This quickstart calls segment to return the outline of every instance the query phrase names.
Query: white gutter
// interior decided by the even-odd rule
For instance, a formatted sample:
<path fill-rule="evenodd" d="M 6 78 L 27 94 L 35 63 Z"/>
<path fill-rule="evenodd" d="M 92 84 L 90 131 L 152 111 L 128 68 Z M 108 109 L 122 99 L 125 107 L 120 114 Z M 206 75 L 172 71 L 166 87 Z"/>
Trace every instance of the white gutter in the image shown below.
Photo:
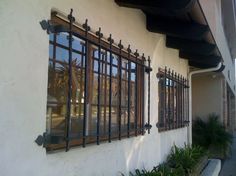
<path fill-rule="evenodd" d="M 189 86 L 190 84 L 189 89 L 189 125 L 187 129 L 188 131 L 187 130 L 188 145 L 191 145 L 192 143 L 192 75 L 203 73 L 209 72 L 216 71 L 220 69 L 222 65 L 221 61 L 216 67 L 209 68 L 207 69 L 203 69 L 190 72 L 189 73 L 188 78 L 189 76 Z"/>

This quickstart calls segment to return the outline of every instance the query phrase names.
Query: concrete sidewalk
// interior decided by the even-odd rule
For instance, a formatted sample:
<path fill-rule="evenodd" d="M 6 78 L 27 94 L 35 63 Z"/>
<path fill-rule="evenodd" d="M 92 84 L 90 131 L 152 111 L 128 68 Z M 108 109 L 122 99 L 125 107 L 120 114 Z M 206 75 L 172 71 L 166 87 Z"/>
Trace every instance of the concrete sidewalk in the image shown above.
<path fill-rule="evenodd" d="M 236 134 L 234 131 L 234 135 L 232 147 L 232 154 L 230 158 L 225 160 L 225 162 L 223 164 L 222 169 L 220 173 L 220 176 L 236 176 Z"/>

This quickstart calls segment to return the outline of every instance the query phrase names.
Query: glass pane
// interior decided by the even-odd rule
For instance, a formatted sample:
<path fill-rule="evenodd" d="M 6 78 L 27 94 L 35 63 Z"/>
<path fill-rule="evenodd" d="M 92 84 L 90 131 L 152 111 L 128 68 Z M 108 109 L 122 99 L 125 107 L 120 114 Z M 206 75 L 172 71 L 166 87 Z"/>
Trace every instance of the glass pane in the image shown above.
<path fill-rule="evenodd" d="M 128 80 L 128 70 L 126 70 L 122 69 L 122 80 Z"/>
<path fill-rule="evenodd" d="M 53 136 L 64 136 L 65 130 L 65 119 L 67 110 L 66 109 L 66 104 L 64 103 L 59 104 L 57 103 L 51 103 L 51 99 L 52 98 L 48 97 L 47 112 L 47 133 L 51 134 Z"/>
<path fill-rule="evenodd" d="M 56 34 L 50 33 L 49 36 L 49 40 L 52 41 L 54 40 L 54 35 Z"/>
<path fill-rule="evenodd" d="M 93 60 L 93 70 L 96 72 L 98 72 L 98 61 L 97 60 Z M 100 68 L 101 70 L 101 67 Z"/>
<path fill-rule="evenodd" d="M 118 76 L 118 68 L 113 66 L 112 69 L 112 76 Z"/>
<path fill-rule="evenodd" d="M 118 87 L 118 80 L 114 78 L 112 80 L 112 87 L 111 85 L 112 91 L 112 96 L 111 94 L 112 98 L 111 96 L 112 100 L 112 105 L 114 106 L 118 105 L 118 94 L 119 96 Z"/>
<path fill-rule="evenodd" d="M 53 59 L 53 45 L 50 44 L 49 47 L 49 58 L 52 59 Z"/>
<path fill-rule="evenodd" d="M 78 103 L 76 104 L 72 103 L 71 106 L 71 136 L 74 137 L 82 137 L 83 131 L 83 116 L 84 104 Z"/>
<path fill-rule="evenodd" d="M 110 65 L 107 65 L 107 72 L 106 70 L 107 74 L 108 75 L 110 76 Z"/>
<path fill-rule="evenodd" d="M 101 76 L 101 90 L 100 94 L 101 102 L 102 105 L 105 105 L 106 102 L 107 104 L 106 100 L 109 93 L 108 91 L 107 93 L 107 91 L 106 76 Z"/>
<path fill-rule="evenodd" d="M 72 43 L 72 48 L 78 51 L 83 52 L 84 52 L 83 49 L 83 47 L 85 43 L 86 42 L 82 40 L 77 37 L 73 36 L 73 40 L 74 39 Z"/>
<path fill-rule="evenodd" d="M 128 113 L 127 108 L 121 108 L 121 131 L 123 132 L 127 131 L 128 117 Z"/>
<path fill-rule="evenodd" d="M 102 136 L 108 135 L 108 130 L 109 114 L 109 107 L 107 106 L 104 106 L 102 107 L 101 108 L 100 124 L 100 135 L 104 135 Z"/>
<path fill-rule="evenodd" d="M 81 54 L 80 54 L 73 52 L 72 53 L 72 65 L 74 66 L 81 67 L 82 65 L 82 58 Z"/>
<path fill-rule="evenodd" d="M 89 119 L 88 118 L 89 133 L 90 136 L 96 136 L 97 132 L 97 106 L 91 106 L 91 115 Z"/>
<path fill-rule="evenodd" d="M 61 32 L 63 33 L 59 33 L 56 37 L 56 41 L 57 43 L 68 47 L 69 45 L 69 40 L 67 39 L 68 33 Z"/>
<path fill-rule="evenodd" d="M 97 104 L 98 102 L 98 74 L 96 73 L 92 74 L 95 75 L 93 77 L 93 81 L 91 86 L 93 87 L 91 87 L 92 93 L 92 104 Z M 100 103 L 101 101 L 101 92 L 100 94 Z M 100 77 L 100 82 L 101 80 L 101 75 Z M 100 91 L 102 89 L 100 86 Z"/>
<path fill-rule="evenodd" d="M 61 61 L 67 63 L 68 63 L 69 58 L 69 54 L 68 50 L 58 47 L 56 47 L 56 60 Z"/>
<path fill-rule="evenodd" d="M 118 113 L 117 108 L 111 108 L 111 132 L 112 136 L 118 136 Z"/>
<path fill-rule="evenodd" d="M 131 63 L 131 69 L 136 69 L 136 64 L 132 62 Z"/>
<path fill-rule="evenodd" d="M 134 129 L 135 127 L 135 109 L 136 108 L 132 107 L 130 109 L 130 129 Z"/>
<path fill-rule="evenodd" d="M 129 106 L 134 107 L 135 105 L 135 91 L 136 91 L 135 87 L 135 83 L 131 82 L 131 90 L 130 88 L 131 92 L 130 91 L 131 98 L 130 96 L 131 105 Z"/>
<path fill-rule="evenodd" d="M 127 107 L 128 105 L 128 82 L 126 81 L 122 81 L 121 88 L 121 103 L 122 107 Z"/>
<path fill-rule="evenodd" d="M 131 73 L 131 82 L 135 82 L 136 78 L 136 74 L 135 73 Z"/>
<path fill-rule="evenodd" d="M 51 61 L 49 62 L 48 75 L 48 99 L 49 99 L 54 102 L 66 102 L 67 98 L 68 90 L 68 67 L 67 65 L 63 65 L 59 63 L 56 63 Z"/>
<path fill-rule="evenodd" d="M 118 56 L 117 56 L 113 54 L 113 65 L 118 65 Z"/>
<path fill-rule="evenodd" d="M 98 49 L 94 49 L 93 53 L 93 57 L 97 59 L 99 58 L 99 53 Z"/>
<path fill-rule="evenodd" d="M 128 69 L 128 60 L 124 59 L 122 59 L 122 68 L 127 69 Z"/>

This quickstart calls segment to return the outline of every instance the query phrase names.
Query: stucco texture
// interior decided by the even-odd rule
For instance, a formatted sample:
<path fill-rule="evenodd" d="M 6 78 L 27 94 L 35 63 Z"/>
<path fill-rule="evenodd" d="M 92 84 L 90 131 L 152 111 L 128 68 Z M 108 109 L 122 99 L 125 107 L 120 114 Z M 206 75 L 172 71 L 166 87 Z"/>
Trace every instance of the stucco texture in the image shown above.
<path fill-rule="evenodd" d="M 158 121 L 158 82 L 156 75 L 158 68 L 166 66 L 187 77 L 187 62 L 179 58 L 177 50 L 169 49 L 165 48 L 165 37 L 162 35 L 151 33 L 146 30 L 145 17 L 141 11 L 119 7 L 113 0 L 69 0 L 65 1 L 51 0 L 44 1 L 40 0 L 26 0 L 22 1 L 18 0 L 1 0 L 0 7 L 0 15 L 1 19 L 0 28 L 0 51 L 1 55 L 0 74 L 0 144 L 0 175 L 9 176 L 24 176 L 28 175 L 37 176 L 74 176 L 119 175 L 121 172 L 126 174 L 136 168 L 145 168 L 149 169 L 163 161 L 169 152 L 172 145 L 183 146 L 187 139 L 187 129 L 183 128 L 167 132 L 159 133 L 156 124 Z M 151 74 L 151 123 L 152 125 L 151 134 L 128 139 L 124 139 L 110 143 L 103 143 L 99 146 L 95 145 L 87 146 L 85 149 L 80 147 L 72 149 L 68 152 L 58 152 L 51 154 L 47 154 L 45 149 L 38 146 L 34 141 L 38 135 L 43 133 L 46 128 L 46 113 L 47 91 L 48 67 L 49 39 L 47 33 L 40 28 L 39 22 L 44 19 L 50 19 L 50 13 L 52 8 L 56 8 L 65 13 L 69 13 L 71 7 L 73 7 L 76 20 L 81 24 L 87 18 L 92 29 L 97 30 L 100 26 L 106 38 L 111 32 L 116 42 L 121 39 L 126 48 L 130 43 L 132 49 L 138 49 L 140 53 L 144 53 L 151 56 L 153 70 Z"/>

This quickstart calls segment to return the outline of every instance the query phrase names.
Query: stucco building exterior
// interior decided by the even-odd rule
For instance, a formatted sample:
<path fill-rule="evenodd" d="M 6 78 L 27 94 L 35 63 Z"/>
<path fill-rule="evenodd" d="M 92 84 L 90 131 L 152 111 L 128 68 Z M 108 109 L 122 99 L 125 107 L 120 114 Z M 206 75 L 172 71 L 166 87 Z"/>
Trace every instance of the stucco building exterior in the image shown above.
<path fill-rule="evenodd" d="M 61 176 L 84 175 L 114 175 L 127 174 L 137 168 L 144 168 L 149 169 L 165 160 L 173 145 L 182 146 L 186 144 L 191 144 L 191 128 L 192 118 L 198 115 L 203 116 L 214 111 L 224 117 L 230 115 L 231 122 L 235 122 L 235 68 L 234 64 L 235 52 L 235 14 L 234 9 L 228 10 L 225 19 L 229 20 L 224 28 L 220 19 L 225 9 L 221 10 L 221 1 L 209 0 L 189 1 L 184 4 L 174 4 L 172 9 L 168 9 L 171 1 L 163 5 L 142 3 L 125 0 L 103 0 L 33 1 L 1 0 L 0 5 L 0 13 L 1 21 L 0 36 L 1 40 L 0 45 L 1 60 L 0 69 L 0 136 L 1 142 L 0 149 L 0 174 L 9 176 L 18 175 L 50 176 L 55 175 Z M 69 97 L 65 102 L 57 103 L 59 99 L 52 87 L 58 88 L 52 80 L 59 80 L 61 86 L 61 71 L 67 76 L 63 81 L 70 85 L 61 91 Z M 219 66 L 220 72 L 214 73 L 198 74 L 189 82 L 190 72 Z M 75 20 L 70 28 L 68 15 L 72 7 Z M 78 53 L 77 59 L 81 59 L 82 65 L 73 66 L 74 53 Z M 104 65 L 118 68 L 110 71 L 101 71 Z M 95 78 L 98 80 L 107 79 L 108 84 L 103 87 L 103 83 L 94 83 Z M 112 111 L 112 96 L 118 95 L 117 102 Z M 68 65 L 68 73 L 65 66 L 55 70 L 55 64 Z M 116 81 L 109 82 L 109 78 L 117 78 L 117 85 L 107 86 Z M 81 71 L 78 76 L 73 76 L 73 67 Z M 86 37 L 86 18 L 90 27 L 89 33 Z M 76 136 L 72 139 L 73 124 L 78 125 L 75 129 Z M 202 42 L 212 51 L 200 49 Z M 100 27 L 103 34 L 102 39 L 96 33 Z M 79 48 L 73 48 L 73 42 L 79 42 Z M 102 100 L 103 94 L 108 96 L 103 106 Z M 122 96 L 126 97 L 124 106 L 122 111 Z M 105 58 L 111 57 L 109 61 L 101 60 L 103 54 Z M 114 42 L 109 46 L 110 33 Z M 113 125 L 118 128 L 113 137 Z M 94 41 L 88 40 L 88 36 L 94 37 Z M 191 105 L 193 116 L 188 112 Z M 167 19 L 175 23 L 170 23 L 162 19 Z M 117 64 L 110 62 L 116 58 Z M 50 63 L 54 70 L 50 73 Z M 87 51 L 94 49 L 92 55 Z M 188 94 L 191 87 L 193 95 Z M 96 67 L 95 60 L 101 65 Z M 89 65 L 83 67 L 83 61 Z M 119 48 L 120 39 L 123 46 Z M 105 133 L 100 132 L 104 126 Z M 66 51 L 58 51 L 61 47 Z M 143 52 L 146 59 L 142 60 Z M 126 65 L 121 67 L 123 60 Z M 154 18 L 162 16 L 161 20 Z M 85 81 L 80 82 L 75 77 Z M 81 104 L 83 110 L 78 110 Z M 130 44 L 131 52 L 127 49 Z M 82 88 L 75 87 L 83 84 Z M 225 103 L 227 97 L 231 99 Z M 74 95 L 76 99 L 74 104 L 73 100 Z M 150 65 L 147 64 L 150 57 Z M 94 69 L 89 70 L 94 65 Z M 159 22 L 163 25 L 158 26 Z"/>

